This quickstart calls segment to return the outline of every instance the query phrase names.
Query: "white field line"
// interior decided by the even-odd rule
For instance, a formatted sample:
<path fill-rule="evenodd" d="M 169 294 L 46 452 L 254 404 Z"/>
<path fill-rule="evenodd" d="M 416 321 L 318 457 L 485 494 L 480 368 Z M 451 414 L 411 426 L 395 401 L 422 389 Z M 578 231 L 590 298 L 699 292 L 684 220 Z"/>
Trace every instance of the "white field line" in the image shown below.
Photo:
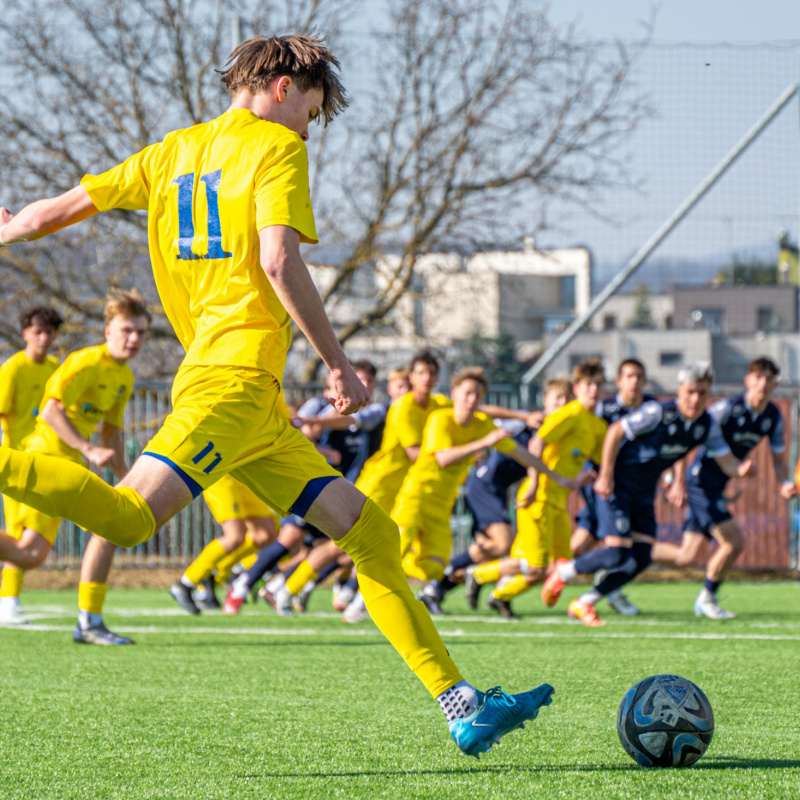
<path fill-rule="evenodd" d="M 379 631 L 372 629 L 360 629 L 345 627 L 337 631 L 306 628 L 275 629 L 271 628 L 220 628 L 198 627 L 173 629 L 148 626 L 114 626 L 114 630 L 124 633 L 154 633 L 175 635 L 186 634 L 196 635 L 200 634 L 241 636 L 292 637 L 383 637 Z M 591 638 L 675 640 L 721 640 L 800 641 L 800 635 L 735 634 L 713 633 L 616 633 L 605 631 L 592 634 Z M 475 632 L 457 629 L 449 631 L 439 630 L 442 638 L 501 638 L 534 639 L 586 639 L 587 633 L 515 631 Z M 33 632 L 50 631 L 72 631 L 74 626 L 31 624 L 14 629 Z"/>

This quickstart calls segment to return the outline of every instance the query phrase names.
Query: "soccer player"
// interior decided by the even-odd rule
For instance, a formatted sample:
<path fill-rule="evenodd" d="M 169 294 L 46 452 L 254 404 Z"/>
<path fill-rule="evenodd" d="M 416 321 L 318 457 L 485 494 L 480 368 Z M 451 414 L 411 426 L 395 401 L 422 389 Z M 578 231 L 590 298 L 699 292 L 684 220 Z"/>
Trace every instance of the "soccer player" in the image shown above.
<path fill-rule="evenodd" d="M 0 368 L 0 424 L 2 428 L 2 446 L 23 450 L 23 441 L 33 431 L 46 382 L 59 365 L 58 359 L 48 355 L 63 319 L 55 309 L 47 306 L 41 306 L 27 310 L 20 315 L 20 325 L 25 348 L 6 360 Z M 19 608 L 19 598 L 24 578 L 24 572 L 8 562 L 3 569 L 0 581 L 0 624 L 12 625 L 23 624 L 27 621 Z M 16 504 L 11 498 L 3 497 L 6 529 L 12 530 Z"/>
<path fill-rule="evenodd" d="M 409 577 L 425 580 L 441 580 L 452 546 L 451 514 L 461 485 L 464 481 L 477 453 L 486 448 L 496 448 L 528 467 L 542 465 L 542 461 L 513 439 L 509 431 L 497 427 L 487 415 L 477 410 L 485 396 L 488 386 L 482 368 L 475 367 L 462 370 L 451 379 L 452 408 L 441 409 L 433 413 L 426 424 L 418 458 L 410 469 L 397 498 L 392 514 L 400 529 L 400 544 L 404 570 Z M 579 483 L 573 480 L 580 470 L 564 479 L 565 471 L 547 468 L 547 475 L 567 490 Z"/>
<path fill-rule="evenodd" d="M 188 613 L 195 615 L 201 612 L 201 604 L 208 608 L 220 608 L 208 578 L 216 569 L 226 569 L 260 550 L 276 539 L 278 521 L 272 509 L 249 489 L 229 474 L 202 493 L 213 517 L 222 526 L 222 536 L 210 542 L 186 570 L 180 579 L 170 587 L 170 593 L 180 607 Z M 205 581 L 206 594 L 202 602 L 193 598 L 193 592 Z"/>
<path fill-rule="evenodd" d="M 25 439 L 25 452 L 52 460 L 56 470 L 59 464 L 76 466 L 80 471 L 90 475 L 84 463 L 110 467 L 117 478 L 122 479 L 126 472 L 123 432 L 123 413 L 133 390 L 134 375 L 128 363 L 138 352 L 144 341 L 150 320 L 144 301 L 138 293 L 117 290 L 110 293 L 105 309 L 105 343 L 73 352 L 52 375 L 44 388 L 41 411 L 36 418 L 34 431 Z M 102 613 L 108 586 L 107 579 L 116 546 L 93 535 L 88 543 L 82 560 L 79 590 L 79 620 L 72 637 L 74 642 L 107 645 L 128 644 L 132 641 L 114 634 L 103 624 Z M 45 560 L 57 537 L 60 519 L 21 502 L 14 513 L 11 531 L 15 550 L 8 560 L 25 570 L 37 567 Z M 90 437 L 98 425 L 102 445 L 91 445 Z"/>
<path fill-rule="evenodd" d="M 475 567 L 469 572 L 468 585 L 501 581 L 488 600 L 488 606 L 506 618 L 512 618 L 511 600 L 545 579 L 549 562 L 570 557 L 571 522 L 566 507 L 569 490 L 546 476 L 541 476 L 531 469 L 517 494 L 517 533 L 508 558 L 493 561 Z M 572 477 L 577 475 L 588 461 L 599 463 L 607 422 L 594 414 L 605 379 L 600 359 L 589 359 L 575 366 L 572 376 L 572 391 L 576 399 L 547 416 L 528 446 L 528 450 L 543 460 L 552 471 Z"/>
<path fill-rule="evenodd" d="M 744 547 L 744 535 L 729 511 L 725 493 L 729 478 L 705 448 L 701 448 L 685 475 L 682 462 L 676 464 L 672 491 L 687 498 L 688 504 L 681 546 L 657 541 L 653 549 L 653 560 L 681 567 L 687 566 L 707 556 L 710 540 L 716 540 L 717 548 L 707 561 L 705 583 L 694 605 L 696 615 L 719 620 L 735 618 L 736 614 L 720 607 L 716 593 Z M 725 441 L 735 457 L 743 461 L 763 437 L 768 439 L 773 458 L 773 465 L 781 497 L 788 500 L 798 493 L 794 483 L 789 477 L 789 469 L 784 446 L 784 421 L 779 410 L 770 400 L 778 384 L 780 369 L 770 358 L 761 357 L 750 362 L 744 381 L 746 391 L 728 399 L 719 400 L 710 407 L 709 414 L 720 427 Z"/>
<path fill-rule="evenodd" d="M 609 425 L 617 421 L 646 402 L 654 400 L 652 396 L 643 394 L 647 379 L 644 365 L 636 359 L 630 358 L 620 362 L 616 382 L 618 391 L 615 396 L 601 399 L 596 410 L 597 415 L 603 418 Z M 598 536 L 599 529 L 596 511 L 596 500 L 593 487 L 587 484 L 581 491 L 585 504 L 577 516 L 577 526 L 572 535 L 571 548 L 575 558 L 583 555 L 600 543 Z M 607 599 L 609 606 L 618 613 L 627 616 L 634 616 L 640 613 L 639 609 L 626 597 L 620 589 L 610 593 Z"/>
<path fill-rule="evenodd" d="M 440 605 L 445 596 L 462 581 L 466 571 L 470 566 L 495 560 L 508 554 L 514 538 L 509 509 L 509 490 L 527 476 L 527 468 L 509 456 L 493 449 L 483 463 L 467 479 L 464 496 L 466 507 L 472 517 L 472 542 L 464 552 L 455 556 L 446 567 L 443 580 L 427 583 L 419 597 L 433 614 L 443 613 Z M 568 378 L 552 378 L 545 381 L 542 419 L 560 408 L 572 398 L 572 385 Z M 501 422 L 501 426 L 515 433 L 512 425 L 516 427 L 515 441 L 525 448 L 536 430 L 520 421 Z M 472 609 L 477 607 L 480 585 L 473 581 L 467 599 Z"/>
<path fill-rule="evenodd" d="M 595 549 L 574 560 L 558 560 L 543 586 L 542 595 L 545 605 L 554 606 L 566 584 L 578 574 L 592 574 L 603 568 L 609 573 L 597 586 L 570 603 L 568 613 L 590 627 L 606 625 L 596 614 L 595 604 L 604 596 L 628 583 L 649 566 L 656 535 L 654 497 L 660 475 L 694 448 L 703 445 L 708 456 L 715 459 L 726 475 L 746 476 L 752 467 L 752 462 L 737 460 L 723 438 L 719 426 L 705 410 L 710 394 L 713 373 L 705 361 L 681 369 L 678 376 L 677 400 L 647 402 L 609 427 L 604 444 L 599 474 L 594 486 L 597 497 L 597 511 L 604 548 Z"/>
<path fill-rule="evenodd" d="M 114 488 L 80 466 L 58 459 L 0 448 L 0 492 L 52 516 L 64 516 L 126 548 L 148 540 L 158 528 L 226 474 L 233 474 L 278 512 L 299 514 L 334 538 L 353 559 L 372 619 L 443 709 L 452 738 L 461 751 L 475 756 L 549 704 L 553 688 L 547 684 L 513 697 L 498 689 L 483 693 L 465 681 L 445 647 L 426 609 L 413 596 L 399 560 L 397 527 L 383 510 L 330 467 L 307 439 L 276 411 L 293 319 L 333 374 L 339 413 L 352 413 L 367 403 L 367 392 L 350 366 L 330 324 L 299 249 L 301 242 L 317 243 L 309 189 L 306 141 L 310 123 L 321 116 L 328 123 L 347 105 L 331 53 L 314 36 L 253 37 L 236 48 L 221 76 L 233 99 L 230 108 L 218 118 L 168 135 L 104 174 L 85 176 L 81 184 L 63 195 L 31 204 L 15 215 L 0 208 L 0 244 L 5 245 L 43 236 L 100 212 L 114 209 L 147 210 L 150 254 L 163 307 L 187 353 L 173 383 L 173 410 L 123 481 Z M 0 558 L 16 554 L 16 540 L 0 535 Z"/>

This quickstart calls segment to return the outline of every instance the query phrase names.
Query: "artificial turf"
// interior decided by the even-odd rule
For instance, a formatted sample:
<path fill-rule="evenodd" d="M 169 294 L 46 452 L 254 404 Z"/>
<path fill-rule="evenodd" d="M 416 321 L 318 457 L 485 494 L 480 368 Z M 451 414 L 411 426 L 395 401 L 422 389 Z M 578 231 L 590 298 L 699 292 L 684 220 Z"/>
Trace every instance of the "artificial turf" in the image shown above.
<path fill-rule="evenodd" d="M 475 761 L 457 753 L 438 707 L 370 622 L 345 627 L 330 611 L 330 592 L 319 590 L 304 618 L 280 619 L 264 606 L 247 605 L 235 619 L 214 611 L 195 618 L 180 613 L 164 590 L 111 590 L 105 616 L 110 627 L 137 639 L 135 647 L 74 646 L 69 635 L 75 619 L 75 592 L 27 592 L 22 599 L 35 624 L 28 630 L 0 629 L 0 798 L 50 799 L 71 798 L 191 798 L 197 800 L 220 798 L 581 798 L 797 798 L 800 794 L 800 587 L 798 583 L 730 584 L 723 602 L 741 616 L 724 624 L 693 618 L 694 585 L 635 585 L 629 593 L 645 614 L 628 620 L 604 612 L 610 623 L 604 629 L 588 629 L 565 618 L 566 603 L 578 590 L 569 588 L 557 609 L 546 610 L 533 592 L 515 603 L 524 619 L 506 624 L 484 612 L 471 612 L 457 592 L 448 602 L 449 615 L 436 623 L 466 678 L 483 689 L 500 683 L 508 691 L 522 691 L 546 680 L 557 688 L 554 701 L 527 730 L 511 733 L 495 751 Z M 624 752 L 616 736 L 615 715 L 624 692 L 644 676 L 666 672 L 684 675 L 703 688 L 715 709 L 716 733 L 707 755 L 694 767 L 678 770 L 640 769 Z"/>

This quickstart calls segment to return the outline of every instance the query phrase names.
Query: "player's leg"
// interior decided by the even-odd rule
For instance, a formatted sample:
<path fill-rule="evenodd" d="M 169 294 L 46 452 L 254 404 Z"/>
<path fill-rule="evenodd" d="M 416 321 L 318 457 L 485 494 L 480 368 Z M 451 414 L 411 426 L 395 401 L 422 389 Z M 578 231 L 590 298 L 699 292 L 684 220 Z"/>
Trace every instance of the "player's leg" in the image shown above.
<path fill-rule="evenodd" d="M 33 509 L 20 505 L 12 523 L 11 536 L 17 544 L 17 560 L 12 563 L 6 562 L 2 571 L 0 587 L 0 625 L 23 625 L 29 621 L 20 608 L 20 598 L 24 580 L 25 571 L 36 568 L 46 560 L 57 535 L 60 520 L 43 515 Z"/>
<path fill-rule="evenodd" d="M 701 562 L 705 561 L 708 548 L 709 540 L 707 535 L 696 530 L 684 529 L 680 545 L 668 542 L 655 542 L 652 555 L 654 562 L 679 568 L 685 568 Z"/>
<path fill-rule="evenodd" d="M 281 609 L 280 614 L 284 609 L 294 608 L 297 612 L 299 606 L 303 611 L 305 606 L 296 602 L 306 591 L 310 592 L 314 587 L 308 584 L 313 584 L 319 576 L 321 571 L 330 565 L 335 564 L 344 553 L 333 540 L 327 540 L 312 549 L 304 560 L 298 565 L 287 579 L 279 593 L 274 596 L 276 605 Z"/>
<path fill-rule="evenodd" d="M 81 644 L 110 645 L 125 645 L 134 643 L 132 639 L 115 634 L 104 625 L 103 610 L 108 588 L 108 577 L 113 561 L 116 545 L 96 535 L 91 535 L 82 559 L 78 597 L 79 619 L 73 634 L 73 642 Z"/>
<path fill-rule="evenodd" d="M 717 543 L 717 548 L 708 561 L 706 569 L 706 577 L 704 585 L 695 603 L 695 611 L 698 616 L 704 616 L 713 619 L 728 619 L 735 618 L 736 614 L 720 607 L 717 601 L 717 591 L 744 548 L 745 542 L 744 534 L 733 518 L 714 526 L 711 532 Z"/>
<path fill-rule="evenodd" d="M 277 540 L 278 533 L 275 516 L 245 518 L 246 533 L 244 543 L 218 561 L 215 570 L 214 583 L 219 586 L 227 583 L 234 568 L 237 564 L 247 562 L 246 569 L 252 567 L 259 552 Z"/>

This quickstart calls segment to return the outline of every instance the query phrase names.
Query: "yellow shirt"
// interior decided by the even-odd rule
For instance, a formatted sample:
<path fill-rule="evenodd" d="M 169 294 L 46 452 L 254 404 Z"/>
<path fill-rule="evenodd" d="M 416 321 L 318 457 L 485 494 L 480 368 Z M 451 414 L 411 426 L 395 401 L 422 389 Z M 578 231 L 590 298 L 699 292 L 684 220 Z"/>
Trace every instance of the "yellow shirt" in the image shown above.
<path fill-rule="evenodd" d="M 474 455 L 446 467 L 439 466 L 435 456 L 438 451 L 476 441 L 496 428 L 494 422 L 484 413 L 476 412 L 468 426 L 458 424 L 453 408 L 437 410 L 431 414 L 426 425 L 419 457 L 409 470 L 398 496 L 393 516 L 397 521 L 422 503 L 431 510 L 438 509 L 443 514 L 449 515 L 457 498 L 459 488 L 464 481 L 475 459 Z M 516 443 L 511 437 L 499 441 L 495 446 L 499 451 L 509 453 L 515 448 Z"/>
<path fill-rule="evenodd" d="M 134 377 L 132 370 L 127 364 L 120 364 L 109 356 L 107 344 L 82 349 L 72 353 L 47 381 L 42 401 L 42 406 L 51 398 L 59 400 L 64 407 L 66 415 L 81 435 L 88 439 L 101 420 L 117 427 L 122 427 L 124 411 L 133 389 Z M 39 417 L 34 431 L 24 443 L 27 452 L 40 452 L 79 461 L 83 458 L 79 452 L 62 441 L 51 427 Z"/>
<path fill-rule="evenodd" d="M 291 338 L 290 319 L 260 265 L 259 230 L 279 224 L 296 229 L 304 243 L 318 242 L 309 192 L 307 153 L 301 136 L 278 124 L 264 121 L 247 109 L 234 109 L 209 122 L 168 134 L 163 142 L 152 145 L 100 176 L 85 175 L 81 182 L 100 212 L 115 208 L 148 211 L 148 239 L 155 280 L 164 310 L 186 351 L 185 364 L 243 366 L 266 370 L 281 382 Z"/>
<path fill-rule="evenodd" d="M 60 364 L 56 358 L 49 355 L 41 365 L 27 357 L 24 351 L 20 351 L 4 362 L 0 368 L 0 415 L 2 415 L 3 445 L 16 450 L 21 449 L 22 440 L 34 430 L 35 423 L 46 382 Z"/>
<path fill-rule="evenodd" d="M 545 445 L 541 460 L 552 470 L 565 478 L 575 478 L 580 472 L 588 458 L 599 464 L 602 459 L 602 447 L 608 425 L 605 421 L 583 407 L 578 400 L 574 400 L 547 416 L 535 435 L 544 441 Z M 560 486 L 547 475 L 540 474 L 537 489 L 536 500 L 560 507 L 565 507 L 569 490 Z"/>
<path fill-rule="evenodd" d="M 413 392 L 409 392 L 393 402 L 388 411 L 381 443 L 381 449 L 366 460 L 356 485 L 370 497 L 370 486 L 379 481 L 383 493 L 397 494 L 412 463 L 407 454 L 405 448 L 418 446 L 422 443 L 425 426 L 431 414 L 440 409 L 452 407 L 452 401 L 444 395 L 432 394 L 426 407 L 422 407 L 414 401 Z"/>

